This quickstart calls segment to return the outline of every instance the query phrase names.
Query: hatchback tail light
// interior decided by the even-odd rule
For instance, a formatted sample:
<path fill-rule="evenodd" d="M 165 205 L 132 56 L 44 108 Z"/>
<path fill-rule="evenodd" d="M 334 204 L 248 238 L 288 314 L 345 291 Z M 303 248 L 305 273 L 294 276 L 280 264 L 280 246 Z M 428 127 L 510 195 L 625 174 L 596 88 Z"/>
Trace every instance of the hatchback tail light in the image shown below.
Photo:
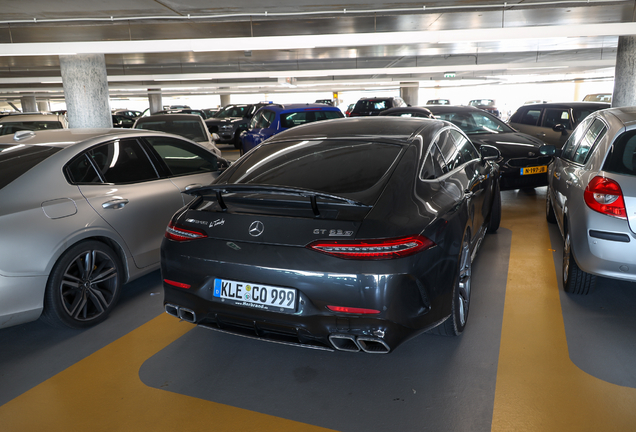
<path fill-rule="evenodd" d="M 189 230 L 178 226 L 171 221 L 168 226 L 165 233 L 165 237 L 171 240 L 180 242 L 183 241 L 187 241 L 199 239 L 208 237 L 205 233 L 198 231 Z"/>
<path fill-rule="evenodd" d="M 418 235 L 398 238 L 372 240 L 344 241 L 335 240 L 331 241 L 324 241 L 320 240 L 310 243 L 307 247 L 311 249 L 337 257 L 347 259 L 370 260 L 377 260 L 398 258 L 405 257 L 435 246 L 434 242 L 423 236 Z"/>
<path fill-rule="evenodd" d="M 611 216 L 623 219 L 627 219 L 626 209 L 621 188 L 617 182 L 611 179 L 599 176 L 595 176 L 589 183 L 584 192 L 584 199 L 587 205 L 593 210 Z"/>

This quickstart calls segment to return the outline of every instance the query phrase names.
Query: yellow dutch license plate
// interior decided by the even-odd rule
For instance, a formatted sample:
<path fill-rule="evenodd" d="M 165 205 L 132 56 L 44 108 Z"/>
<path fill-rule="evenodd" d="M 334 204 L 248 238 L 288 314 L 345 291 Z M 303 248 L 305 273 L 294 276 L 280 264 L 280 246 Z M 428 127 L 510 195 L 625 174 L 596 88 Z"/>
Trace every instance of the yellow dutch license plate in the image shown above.
<path fill-rule="evenodd" d="M 528 175 L 546 173 L 547 171 L 547 167 L 545 164 L 544 166 L 540 166 L 532 167 L 521 168 L 520 173 L 520 175 Z"/>

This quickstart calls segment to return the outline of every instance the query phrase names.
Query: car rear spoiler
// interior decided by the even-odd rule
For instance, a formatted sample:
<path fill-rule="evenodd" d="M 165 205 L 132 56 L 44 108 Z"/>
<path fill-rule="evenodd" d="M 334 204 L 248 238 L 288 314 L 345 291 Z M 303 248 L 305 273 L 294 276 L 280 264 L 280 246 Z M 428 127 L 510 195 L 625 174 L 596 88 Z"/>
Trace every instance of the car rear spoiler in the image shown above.
<path fill-rule="evenodd" d="M 192 195 L 203 196 L 212 192 L 215 194 L 218 203 L 224 212 L 228 209 L 223 199 L 223 194 L 238 193 L 251 193 L 301 196 L 309 198 L 314 215 L 319 216 L 320 214 L 317 204 L 317 198 L 324 198 L 344 202 L 352 206 L 370 208 L 373 206 L 352 199 L 332 194 L 301 188 L 283 186 L 265 185 L 231 184 L 217 185 L 213 184 L 211 185 L 203 186 L 187 190 L 186 193 Z"/>

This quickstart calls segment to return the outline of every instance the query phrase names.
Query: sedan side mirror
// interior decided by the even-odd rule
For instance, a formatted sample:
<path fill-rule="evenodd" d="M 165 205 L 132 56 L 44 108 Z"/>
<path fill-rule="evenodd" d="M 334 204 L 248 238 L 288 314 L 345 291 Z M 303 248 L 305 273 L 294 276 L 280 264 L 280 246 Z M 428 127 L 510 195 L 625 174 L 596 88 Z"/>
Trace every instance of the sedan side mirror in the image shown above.
<path fill-rule="evenodd" d="M 480 148 L 482 160 L 490 161 L 491 160 L 495 161 L 500 159 L 501 158 L 501 154 L 500 150 L 493 146 L 487 145 L 482 145 Z"/>
<path fill-rule="evenodd" d="M 213 142 L 215 143 L 219 141 L 220 140 L 220 136 L 216 133 L 212 133 L 211 136 Z"/>
<path fill-rule="evenodd" d="M 556 148 L 554 145 L 542 145 L 539 149 L 539 153 L 545 156 L 560 156 L 561 154 L 561 150 Z"/>

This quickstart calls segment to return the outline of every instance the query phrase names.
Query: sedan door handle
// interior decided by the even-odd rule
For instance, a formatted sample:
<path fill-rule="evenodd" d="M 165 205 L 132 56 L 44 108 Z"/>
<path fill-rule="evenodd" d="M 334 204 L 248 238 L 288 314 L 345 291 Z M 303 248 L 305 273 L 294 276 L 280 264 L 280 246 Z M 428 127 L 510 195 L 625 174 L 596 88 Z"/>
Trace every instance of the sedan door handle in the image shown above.
<path fill-rule="evenodd" d="M 189 191 L 189 190 L 203 186 L 202 184 L 190 184 L 185 187 L 185 191 Z"/>
<path fill-rule="evenodd" d="M 109 201 L 103 203 L 102 206 L 105 209 L 120 209 L 124 207 L 129 201 L 127 199 L 121 198 Z"/>
<path fill-rule="evenodd" d="M 474 193 L 474 192 L 471 191 L 467 189 L 467 190 L 464 191 L 466 198 L 469 199 L 473 197 Z"/>

